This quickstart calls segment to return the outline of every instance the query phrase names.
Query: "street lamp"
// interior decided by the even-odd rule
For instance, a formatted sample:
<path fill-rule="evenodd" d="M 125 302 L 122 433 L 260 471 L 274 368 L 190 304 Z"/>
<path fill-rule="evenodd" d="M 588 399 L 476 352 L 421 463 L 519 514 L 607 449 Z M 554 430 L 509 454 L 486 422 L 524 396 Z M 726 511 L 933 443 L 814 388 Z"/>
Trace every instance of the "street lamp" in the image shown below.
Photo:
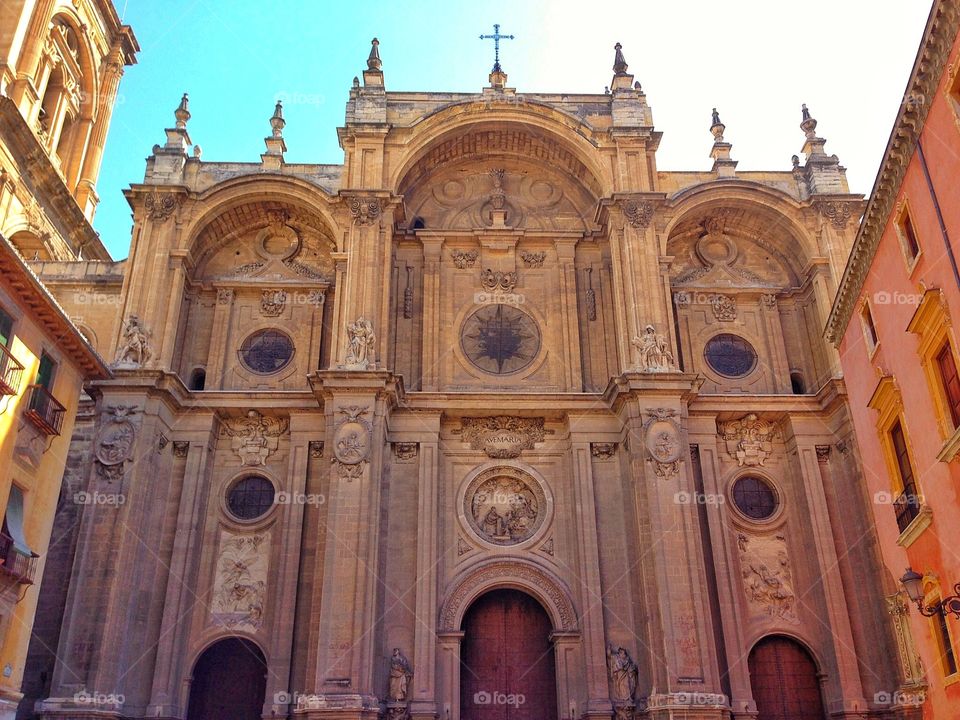
<path fill-rule="evenodd" d="M 922 576 L 914 571 L 910 566 L 900 580 L 904 587 L 911 601 L 915 602 L 919 611 L 923 616 L 932 617 L 939 613 L 945 616 L 949 613 L 953 613 L 956 618 L 960 620 L 960 582 L 954 585 L 954 595 L 943 598 L 933 605 L 925 606 L 923 601 Z"/>

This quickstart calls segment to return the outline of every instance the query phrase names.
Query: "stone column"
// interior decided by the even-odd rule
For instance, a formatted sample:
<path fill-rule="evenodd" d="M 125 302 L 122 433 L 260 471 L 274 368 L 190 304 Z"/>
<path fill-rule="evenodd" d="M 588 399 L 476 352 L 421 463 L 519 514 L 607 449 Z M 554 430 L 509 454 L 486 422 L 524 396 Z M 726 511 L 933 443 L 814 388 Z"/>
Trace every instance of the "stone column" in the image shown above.
<path fill-rule="evenodd" d="M 793 422 L 791 428 L 794 434 L 788 443 L 788 449 L 796 452 L 807 510 L 808 537 L 812 539 L 812 547 L 806 548 L 824 581 L 819 584 L 827 615 L 824 619 L 824 629 L 829 631 L 836 659 L 837 671 L 835 682 L 831 684 L 840 697 L 827 695 L 827 711 L 835 718 L 860 718 L 867 704 L 864 698 L 849 615 L 850 609 L 838 568 L 840 564 L 839 551 L 834 541 L 824 485 L 829 480 L 823 476 L 814 437 L 800 435 L 800 431 Z"/>
<path fill-rule="evenodd" d="M 580 633 L 575 632 L 555 631 L 551 634 L 550 639 L 553 644 L 556 665 L 557 687 L 557 707 L 560 720 L 576 720 L 581 717 L 576 699 L 578 695 L 577 691 L 582 682 L 581 669 L 582 650 Z"/>
<path fill-rule="evenodd" d="M 394 396 L 394 379 L 383 371 L 325 371 L 317 374 L 317 391 L 323 394 L 327 428 L 326 447 L 331 448 L 332 460 L 328 498 L 322 602 L 318 622 L 319 634 L 313 692 L 316 701 L 299 714 L 310 719 L 327 717 L 373 720 L 379 712 L 374 677 L 378 598 L 380 591 L 377 573 L 381 515 L 380 484 L 385 448 L 385 416 Z"/>
<path fill-rule="evenodd" d="M 438 650 L 437 669 L 442 682 L 441 696 L 442 700 L 438 708 L 440 720 L 460 720 L 460 678 L 461 666 L 460 659 L 461 645 L 464 635 L 464 631 L 449 631 L 438 634 Z"/>
<path fill-rule="evenodd" d="M 424 257 L 423 286 L 423 330 L 421 372 L 422 376 L 422 391 L 438 391 L 440 377 L 438 338 L 440 334 L 441 296 L 441 257 L 444 238 L 421 237 Z"/>
<path fill-rule="evenodd" d="M 596 504 L 590 448 L 590 443 L 571 430 L 571 452 L 572 462 L 576 535 L 580 576 L 580 603 L 583 656 L 583 670 L 587 701 L 585 706 L 580 708 L 581 718 L 609 718 L 612 710 L 609 694 L 605 637 L 603 615 L 603 590 L 601 583 L 599 566 L 600 560 L 596 514 Z M 568 419 L 572 428 L 579 419 L 572 416 Z"/>
<path fill-rule="evenodd" d="M 419 443 L 419 473 L 416 583 L 414 647 L 414 667 L 413 688 L 410 710 L 413 720 L 431 720 L 437 717 L 437 642 L 436 625 L 438 617 L 439 511 L 438 505 L 439 477 L 439 446 L 438 441 L 440 418 L 439 413 L 432 418 L 435 434 L 431 441 Z"/>
<path fill-rule="evenodd" d="M 174 460 L 185 455 L 176 529 L 164 602 L 154 673 L 154 680 L 146 715 L 152 718 L 178 718 L 184 716 L 187 707 L 180 707 L 181 678 L 188 673 L 185 655 L 189 613 L 185 614 L 195 601 L 197 573 L 201 556 L 202 537 L 209 485 L 206 469 L 209 456 L 209 447 L 206 441 L 173 441 Z"/>
<path fill-rule="evenodd" d="M 765 294 L 760 297 L 760 313 L 764 326 L 767 344 L 772 362 L 772 379 L 775 392 L 785 393 L 789 394 L 792 389 L 790 378 L 790 365 L 787 354 L 776 295 L 772 294 Z M 812 381 L 812 377 L 805 380 Z"/>
<path fill-rule="evenodd" d="M 575 261 L 576 238 L 559 238 L 554 241 L 560 267 L 559 271 L 562 345 L 565 350 L 565 381 L 567 392 L 580 392 L 583 388 L 583 383 L 581 349 Z"/>

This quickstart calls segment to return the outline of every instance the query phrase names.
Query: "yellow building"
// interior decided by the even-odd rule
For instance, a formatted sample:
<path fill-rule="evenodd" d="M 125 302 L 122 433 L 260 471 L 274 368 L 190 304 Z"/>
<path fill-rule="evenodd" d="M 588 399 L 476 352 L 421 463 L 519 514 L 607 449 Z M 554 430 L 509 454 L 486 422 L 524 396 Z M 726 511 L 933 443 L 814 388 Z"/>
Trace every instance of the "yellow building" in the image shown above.
<path fill-rule="evenodd" d="M 90 222 L 98 202 L 95 185 L 122 67 L 132 63 L 138 47 L 130 28 L 122 25 L 110 0 L 63 1 L 53 0 L 4 0 L 0 5 L 0 508 L 4 509 L 0 546 L 0 719 L 13 718 L 21 697 L 20 687 L 38 599 L 38 591 L 78 405 L 84 381 L 109 378 L 109 371 L 83 334 L 39 281 L 27 261 L 92 259 L 110 260 Z"/>

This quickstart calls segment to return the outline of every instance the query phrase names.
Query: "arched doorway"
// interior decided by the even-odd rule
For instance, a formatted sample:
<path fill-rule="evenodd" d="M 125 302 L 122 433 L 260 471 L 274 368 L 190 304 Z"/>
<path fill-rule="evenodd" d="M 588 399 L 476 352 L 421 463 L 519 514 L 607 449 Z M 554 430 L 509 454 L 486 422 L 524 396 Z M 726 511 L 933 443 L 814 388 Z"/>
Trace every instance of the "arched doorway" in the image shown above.
<path fill-rule="evenodd" d="M 514 590 L 494 590 L 483 595 L 474 602 L 465 615 L 462 626 L 464 633 L 461 649 L 461 720 L 540 720 L 557 717 L 557 694 L 554 650 L 550 637 L 553 628 L 550 618 L 537 600 L 522 592 Z"/>
<path fill-rule="evenodd" d="M 194 667 L 187 716 L 187 720 L 260 720 L 265 698 L 266 682 L 266 663 L 263 654 L 257 645 L 251 641 L 240 638 L 229 638 L 217 642 L 202 653 Z"/>
<path fill-rule="evenodd" d="M 749 657 L 749 668 L 752 692 L 758 711 L 758 720 L 824 720 L 825 716 L 816 665 L 808 652 L 797 641 L 781 636 L 771 636 L 762 639 L 752 650 Z"/>

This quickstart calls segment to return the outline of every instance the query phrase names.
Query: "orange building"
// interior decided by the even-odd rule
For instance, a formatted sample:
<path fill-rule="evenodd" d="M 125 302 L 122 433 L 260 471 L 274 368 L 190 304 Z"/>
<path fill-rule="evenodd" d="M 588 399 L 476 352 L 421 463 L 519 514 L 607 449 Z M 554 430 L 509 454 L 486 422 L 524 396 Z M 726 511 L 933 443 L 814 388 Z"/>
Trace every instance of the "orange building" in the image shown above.
<path fill-rule="evenodd" d="M 956 196 L 960 165 L 960 4 L 954 0 L 935 0 L 905 94 L 827 326 L 827 337 L 839 347 L 868 490 L 873 500 L 877 531 L 889 582 L 888 604 L 899 644 L 902 684 L 889 698 L 898 705 L 920 704 L 925 718 L 960 718 L 960 611 L 960 600 L 950 601 L 960 590 L 960 447 L 960 339 L 955 325 L 960 318 L 960 206 Z"/>

